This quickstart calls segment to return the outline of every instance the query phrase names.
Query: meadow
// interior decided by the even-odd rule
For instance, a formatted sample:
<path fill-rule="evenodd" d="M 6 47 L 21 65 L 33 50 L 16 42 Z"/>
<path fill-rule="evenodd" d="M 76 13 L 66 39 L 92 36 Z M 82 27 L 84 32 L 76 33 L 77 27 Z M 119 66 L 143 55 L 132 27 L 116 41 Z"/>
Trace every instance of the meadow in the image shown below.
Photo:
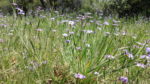
<path fill-rule="evenodd" d="M 20 15 L 19 17 L 7 16 L 0 16 L 0 84 L 149 84 L 150 82 L 150 22 L 147 20 L 142 18 L 138 20 L 132 19 L 128 20 L 124 19 L 120 19 L 113 17 L 105 17 L 105 18 L 100 15 L 93 15 L 90 13 L 85 13 L 84 15 L 76 14 L 73 15 L 69 14 L 60 14 L 56 11 L 52 13 L 41 14 L 34 17 L 30 16 L 25 17 Z"/>

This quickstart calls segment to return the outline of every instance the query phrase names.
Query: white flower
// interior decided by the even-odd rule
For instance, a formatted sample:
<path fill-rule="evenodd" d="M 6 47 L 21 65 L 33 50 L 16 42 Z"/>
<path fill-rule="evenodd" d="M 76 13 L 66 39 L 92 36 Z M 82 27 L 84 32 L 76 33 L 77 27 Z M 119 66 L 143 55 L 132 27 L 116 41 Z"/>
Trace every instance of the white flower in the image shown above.
<path fill-rule="evenodd" d="M 61 35 L 65 36 L 63 37 L 68 37 L 68 34 L 65 33 Z"/>
<path fill-rule="evenodd" d="M 75 23 L 74 21 L 69 21 L 68 24 L 72 26 L 76 24 Z"/>
<path fill-rule="evenodd" d="M 55 28 L 54 30 L 53 28 L 52 32 L 56 32 Z"/>
<path fill-rule="evenodd" d="M 91 20 L 89 21 L 92 23 L 95 21 Z"/>
<path fill-rule="evenodd" d="M 133 40 L 134 39 L 138 38 L 136 36 L 132 36 Z"/>
<path fill-rule="evenodd" d="M 145 59 L 150 60 L 150 56 L 148 55 L 149 56 L 145 55 L 140 56 L 141 59 Z"/>
<path fill-rule="evenodd" d="M 12 3 L 12 5 L 17 6 L 17 3 Z"/>
<path fill-rule="evenodd" d="M 50 18 L 50 20 L 55 20 L 55 18 Z"/>
<path fill-rule="evenodd" d="M 120 23 L 120 21 L 113 20 L 113 23 Z"/>
<path fill-rule="evenodd" d="M 99 72 L 94 72 L 95 75 L 99 75 Z"/>
<path fill-rule="evenodd" d="M 103 29 L 99 27 L 96 29 L 101 30 Z"/>
<path fill-rule="evenodd" d="M 13 33 L 8 33 L 9 36 L 13 36 Z"/>
<path fill-rule="evenodd" d="M 146 43 L 135 42 L 139 45 L 144 46 L 145 44 Z"/>
<path fill-rule="evenodd" d="M 61 23 L 65 23 L 70 21 L 69 20 L 62 20 Z"/>
<path fill-rule="evenodd" d="M 90 47 L 90 44 L 86 44 L 85 43 L 86 47 Z"/>
<path fill-rule="evenodd" d="M 114 59 L 114 56 L 110 55 L 105 55 L 105 58 L 108 59 Z"/>
<path fill-rule="evenodd" d="M 88 12 L 86 13 L 84 14 L 86 15 L 91 15 L 93 13 Z"/>
<path fill-rule="evenodd" d="M 89 34 L 92 33 L 94 32 L 91 30 L 88 30 L 85 32 Z"/>
<path fill-rule="evenodd" d="M 103 33 L 107 36 L 110 35 L 110 32 L 105 32 Z"/>
<path fill-rule="evenodd" d="M 124 31 L 122 33 L 123 37 L 124 36 L 128 33 Z"/>
<path fill-rule="evenodd" d="M 119 36 L 119 33 L 114 33 L 115 36 Z"/>
<path fill-rule="evenodd" d="M 36 29 L 36 31 L 40 32 L 44 30 L 42 29 Z"/>

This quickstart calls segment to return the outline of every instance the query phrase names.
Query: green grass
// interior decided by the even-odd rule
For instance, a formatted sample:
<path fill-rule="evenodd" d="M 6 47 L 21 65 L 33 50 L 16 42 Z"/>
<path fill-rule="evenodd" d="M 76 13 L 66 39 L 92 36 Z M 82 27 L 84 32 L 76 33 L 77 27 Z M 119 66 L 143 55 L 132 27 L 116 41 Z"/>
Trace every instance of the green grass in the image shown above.
<path fill-rule="evenodd" d="M 61 24 L 62 20 L 76 20 L 75 17 L 70 18 L 68 14 L 63 16 L 55 14 L 50 14 L 46 16 L 45 14 L 46 18 L 42 18 L 37 16 L 34 18 L 30 16 L 24 17 L 13 18 L 12 16 L 1 17 L 0 20 L 1 24 L 0 29 L 0 39 L 3 39 L 3 42 L 0 42 L 0 84 L 121 84 L 121 81 L 118 81 L 119 77 L 124 76 L 128 77 L 130 84 L 149 84 L 150 80 L 150 67 L 143 68 L 136 66 L 136 62 L 141 63 L 148 64 L 148 59 L 141 59 L 140 56 L 143 55 L 147 55 L 145 49 L 149 46 L 149 42 L 145 43 L 150 37 L 150 22 L 143 20 L 133 21 L 135 20 L 128 20 L 120 19 L 121 22 L 116 26 L 113 25 L 113 18 L 108 19 L 100 18 L 97 15 L 92 18 L 88 18 L 84 20 L 80 20 L 73 26 L 69 25 L 68 22 Z M 87 77 L 84 79 L 78 79 L 74 77 L 74 73 L 79 73 L 84 75 Z M 128 58 L 128 56 L 124 55 L 124 50 L 128 50 L 129 53 L 133 54 L 134 59 Z M 104 55 L 111 55 L 115 57 L 114 59 L 106 59 Z M 69 34 L 69 32 L 74 32 L 74 34 L 67 37 L 61 35 L 65 33 Z M 82 31 L 85 30 L 92 30 L 93 33 L 88 34 Z M 105 21 L 109 22 L 109 25 L 103 25 Z M 99 75 L 96 75 L 93 73 L 98 71 Z M 66 43 L 65 40 L 70 40 L 70 43 Z M 42 29 L 42 31 L 38 31 L 35 29 Z M 96 23 L 103 24 L 98 26 Z M 81 49 L 77 49 L 77 47 L 81 47 Z M 56 19 L 52 20 L 53 16 Z M 90 44 L 90 47 L 85 45 Z M 138 42 L 142 43 L 143 45 L 139 44 Z M 97 21 L 92 23 L 91 21 Z M 2 26 L 5 24 L 7 26 Z"/>

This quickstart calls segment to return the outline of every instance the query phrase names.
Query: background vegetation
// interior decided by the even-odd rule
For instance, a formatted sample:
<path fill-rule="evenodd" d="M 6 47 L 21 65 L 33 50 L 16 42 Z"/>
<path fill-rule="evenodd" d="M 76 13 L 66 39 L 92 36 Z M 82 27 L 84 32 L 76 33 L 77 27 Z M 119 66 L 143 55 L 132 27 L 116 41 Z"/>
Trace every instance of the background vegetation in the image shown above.
<path fill-rule="evenodd" d="M 18 7 L 24 7 L 29 10 L 36 10 L 37 7 L 40 6 L 44 9 L 51 10 L 58 10 L 64 12 L 74 11 L 78 11 L 83 12 L 83 11 L 98 12 L 102 12 L 106 15 L 113 14 L 117 14 L 120 16 L 118 17 L 127 16 L 136 16 L 140 15 L 149 16 L 150 14 L 150 0 L 1 0 L 0 3 L 1 10 L 5 10 L 4 12 L 12 12 L 10 11 L 12 10 L 11 3 L 16 3 L 20 6 Z M 4 9 L 8 9 L 8 11 L 7 11 Z"/>

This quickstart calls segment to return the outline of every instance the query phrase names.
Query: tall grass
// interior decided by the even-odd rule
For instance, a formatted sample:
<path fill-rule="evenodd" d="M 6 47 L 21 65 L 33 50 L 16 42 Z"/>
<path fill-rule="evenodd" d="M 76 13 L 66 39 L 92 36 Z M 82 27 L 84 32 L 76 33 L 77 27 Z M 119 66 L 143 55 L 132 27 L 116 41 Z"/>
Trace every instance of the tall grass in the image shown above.
<path fill-rule="evenodd" d="M 56 14 L 50 13 L 52 14 L 44 14 L 40 16 L 32 17 L 31 16 L 14 18 L 11 16 L 1 17 L 0 20 L 1 23 L 0 28 L 0 77 L 0 83 L 3 84 L 105 84 L 121 84 L 119 77 L 123 76 L 128 77 L 129 83 L 134 84 L 147 84 L 150 82 L 149 78 L 150 72 L 149 63 L 149 59 L 143 58 L 145 59 L 139 58 L 143 55 L 149 55 L 145 50 L 149 45 L 148 41 L 150 37 L 149 31 L 150 22 L 142 20 L 137 21 L 131 20 L 126 21 L 123 19 L 119 21 L 112 21 L 116 18 L 102 18 L 96 15 L 94 16 L 87 15 L 90 13 L 84 14 L 87 16 L 79 16 L 73 17 L 69 15 L 62 15 Z M 75 74 L 80 73 L 86 77 L 83 79 L 75 78 Z M 144 67 L 140 66 L 136 66 L 138 62 L 144 64 Z"/>

